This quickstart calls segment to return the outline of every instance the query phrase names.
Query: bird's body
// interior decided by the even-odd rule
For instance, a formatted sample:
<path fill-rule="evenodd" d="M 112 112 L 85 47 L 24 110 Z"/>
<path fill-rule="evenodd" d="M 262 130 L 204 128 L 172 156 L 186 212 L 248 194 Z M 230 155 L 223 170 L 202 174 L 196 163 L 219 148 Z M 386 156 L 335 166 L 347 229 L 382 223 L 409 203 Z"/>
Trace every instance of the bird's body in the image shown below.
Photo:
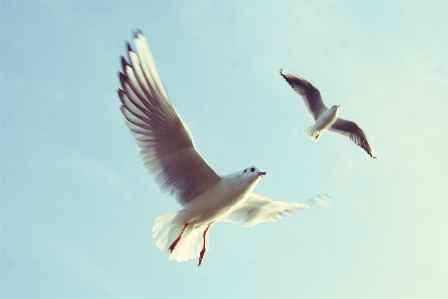
<path fill-rule="evenodd" d="M 371 157 L 376 158 L 376 154 L 368 138 L 361 128 L 355 123 L 338 117 L 339 109 L 340 106 L 335 105 L 330 108 L 326 107 L 322 100 L 319 90 L 306 80 L 286 70 L 280 70 L 280 73 L 290 85 L 302 98 L 307 109 L 309 116 L 316 123 L 303 131 L 312 140 L 317 142 L 325 131 L 328 130 L 335 132 L 348 137 L 355 143 L 363 148 Z"/>
<path fill-rule="evenodd" d="M 242 179 L 243 171 L 239 171 L 232 174 L 222 176 L 220 181 L 196 197 L 185 206 L 185 221 L 196 227 L 207 225 L 211 225 L 219 220 L 230 211 L 235 209 L 246 201 L 261 178 L 258 171 L 256 177 L 255 175 Z"/>
<path fill-rule="evenodd" d="M 199 265 L 201 265 L 205 252 L 209 248 L 207 231 L 218 221 L 238 223 L 248 227 L 262 222 L 273 221 L 290 212 L 309 207 L 308 204 L 278 201 L 251 192 L 265 173 L 255 166 L 224 176 L 217 175 L 195 148 L 191 133 L 180 118 L 169 98 L 161 80 L 145 38 L 140 31 L 135 34 L 134 41 L 135 50 L 128 44 L 129 63 L 123 56 L 121 60 L 123 71 L 118 74 L 122 86 L 117 90 L 121 101 L 121 111 L 139 152 L 144 167 L 155 180 L 162 191 L 166 191 L 175 196 L 177 200 L 184 208 L 180 211 L 157 218 L 153 230 L 157 246 L 172 259 L 182 262 L 199 256 Z M 315 197 L 311 203 L 324 206 L 328 199 L 324 197 Z"/>
<path fill-rule="evenodd" d="M 249 197 L 262 176 L 265 172 L 258 171 L 258 168 L 251 166 L 254 171 L 250 172 L 239 171 L 229 175 L 222 176 L 218 182 L 197 196 L 184 206 L 184 209 L 176 213 L 175 217 L 168 217 L 174 214 L 160 217 L 156 219 L 156 224 L 153 228 L 154 236 L 157 246 L 172 259 L 181 261 L 200 256 L 200 263 L 204 254 L 200 255 L 199 246 L 203 243 L 204 253 L 208 242 L 205 233 L 202 239 L 199 233 L 208 231 L 211 226 L 220 221 L 231 212 L 237 210 Z M 181 235 L 182 235 L 177 244 L 176 238 Z"/>
<path fill-rule="evenodd" d="M 312 140 L 317 142 L 320 138 L 324 131 L 328 130 L 336 121 L 338 118 L 339 107 L 338 107 L 334 109 L 329 109 L 322 113 L 316 120 L 315 124 L 312 126 L 304 130 L 304 133 Z"/>

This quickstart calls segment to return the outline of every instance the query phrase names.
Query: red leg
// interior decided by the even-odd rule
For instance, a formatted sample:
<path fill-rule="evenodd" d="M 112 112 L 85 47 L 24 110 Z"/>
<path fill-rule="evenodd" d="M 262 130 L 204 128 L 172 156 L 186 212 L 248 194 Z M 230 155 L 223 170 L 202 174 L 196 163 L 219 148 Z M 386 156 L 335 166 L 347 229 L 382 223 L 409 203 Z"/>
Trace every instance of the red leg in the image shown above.
<path fill-rule="evenodd" d="M 175 248 L 181 237 L 185 230 L 189 225 L 189 223 L 186 223 L 181 233 L 174 242 L 173 242 L 169 248 L 170 251 L 172 252 Z"/>
<path fill-rule="evenodd" d="M 203 234 L 203 247 L 200 253 L 200 255 L 198 267 L 201 266 L 204 255 L 206 251 L 206 234 L 209 228 L 208 226 L 204 231 Z"/>

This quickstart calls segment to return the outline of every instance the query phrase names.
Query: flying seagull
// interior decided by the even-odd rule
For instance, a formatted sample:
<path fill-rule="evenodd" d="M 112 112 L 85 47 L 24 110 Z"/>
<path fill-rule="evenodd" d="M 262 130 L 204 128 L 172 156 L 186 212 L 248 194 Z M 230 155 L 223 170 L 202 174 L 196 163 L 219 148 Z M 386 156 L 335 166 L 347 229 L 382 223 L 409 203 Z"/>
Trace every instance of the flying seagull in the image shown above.
<path fill-rule="evenodd" d="M 304 133 L 311 139 L 316 142 L 320 139 L 321 135 L 327 130 L 335 132 L 348 137 L 355 143 L 364 149 L 372 158 L 376 158 L 376 154 L 371 143 L 361 128 L 355 123 L 338 117 L 339 105 L 335 105 L 328 109 L 323 102 L 319 90 L 306 80 L 286 70 L 280 70 L 280 73 L 295 91 L 302 97 L 310 117 L 315 123 L 314 125 L 304 130 Z"/>
<path fill-rule="evenodd" d="M 228 175 L 218 176 L 195 148 L 191 133 L 176 111 L 170 100 L 161 80 L 146 40 L 141 31 L 137 31 L 134 35 L 134 49 L 127 42 L 128 61 L 121 56 L 122 71 L 118 76 L 122 87 L 117 89 L 121 103 L 121 111 L 139 152 L 144 167 L 155 180 L 162 192 L 170 192 L 184 208 L 177 212 L 157 218 L 153 230 L 157 246 L 172 259 L 182 262 L 199 256 L 199 266 L 201 265 L 206 251 L 209 247 L 208 232 L 211 226 L 220 221 L 238 223 L 244 226 L 252 226 L 262 222 L 275 221 L 285 214 L 315 205 L 322 206 L 328 203 L 328 196 L 315 196 L 309 204 L 275 200 L 252 192 L 261 177 L 267 173 L 254 165 Z"/>

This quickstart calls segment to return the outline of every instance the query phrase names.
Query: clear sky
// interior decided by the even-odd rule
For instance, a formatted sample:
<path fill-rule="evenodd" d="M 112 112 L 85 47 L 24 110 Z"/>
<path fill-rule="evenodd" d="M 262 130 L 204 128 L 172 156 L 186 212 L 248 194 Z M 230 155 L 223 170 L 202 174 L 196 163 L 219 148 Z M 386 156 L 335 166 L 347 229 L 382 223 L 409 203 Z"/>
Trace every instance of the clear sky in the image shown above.
<path fill-rule="evenodd" d="M 447 160 L 448 98 L 448 2 L 133 2 L 39 2 L 1 1 L 1 298 L 158 298 L 448 298 L 448 164 Z M 197 148 L 218 174 L 228 174 L 255 164 L 267 172 L 254 191 L 277 199 L 303 202 L 318 193 L 327 193 L 334 199 L 328 209 L 313 209 L 291 215 L 280 221 L 248 228 L 221 222 L 209 230 L 211 246 L 200 269 L 196 260 L 181 263 L 169 260 L 156 248 L 151 231 L 155 218 L 181 209 L 174 199 L 160 193 L 157 186 L 144 170 L 117 105 L 119 56 L 125 54 L 124 39 L 130 40 L 135 27 L 144 31 L 171 100 L 193 134 Z M 375 161 L 347 138 L 328 132 L 315 144 L 301 132 L 312 123 L 301 100 L 279 74 L 280 67 L 295 73 L 319 87 L 326 106 L 341 105 L 340 116 L 358 123 L 368 135 L 379 158 Z"/>

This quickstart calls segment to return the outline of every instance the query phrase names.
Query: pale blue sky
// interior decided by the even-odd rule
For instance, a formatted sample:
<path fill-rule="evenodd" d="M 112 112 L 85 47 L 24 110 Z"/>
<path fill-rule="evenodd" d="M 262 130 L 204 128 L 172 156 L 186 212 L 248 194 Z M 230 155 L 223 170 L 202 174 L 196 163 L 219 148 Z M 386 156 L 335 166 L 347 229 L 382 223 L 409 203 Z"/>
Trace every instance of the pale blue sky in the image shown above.
<path fill-rule="evenodd" d="M 196 298 L 448 298 L 448 163 L 446 158 L 448 117 L 448 36 L 448 2 L 133 2 L 1 2 L 1 298 Z M 151 229 L 156 217 L 181 209 L 172 198 L 160 193 L 152 179 L 144 171 L 119 111 L 116 91 L 119 56 L 125 54 L 124 40 L 130 40 L 136 27 L 144 31 L 171 100 L 193 134 L 197 148 L 218 174 L 228 174 L 254 164 L 267 172 L 254 191 L 281 200 L 304 201 L 318 193 L 327 193 L 334 199 L 330 208 L 310 210 L 251 228 L 225 223 L 215 225 L 210 232 L 211 247 L 199 269 L 196 261 L 182 262 L 169 261 L 154 244 Z M 357 122 L 368 135 L 379 157 L 375 161 L 348 139 L 326 132 L 318 143 L 312 142 L 301 131 L 312 124 L 301 100 L 279 74 L 280 67 L 296 73 L 318 86 L 327 105 L 341 104 L 340 116 Z"/>

